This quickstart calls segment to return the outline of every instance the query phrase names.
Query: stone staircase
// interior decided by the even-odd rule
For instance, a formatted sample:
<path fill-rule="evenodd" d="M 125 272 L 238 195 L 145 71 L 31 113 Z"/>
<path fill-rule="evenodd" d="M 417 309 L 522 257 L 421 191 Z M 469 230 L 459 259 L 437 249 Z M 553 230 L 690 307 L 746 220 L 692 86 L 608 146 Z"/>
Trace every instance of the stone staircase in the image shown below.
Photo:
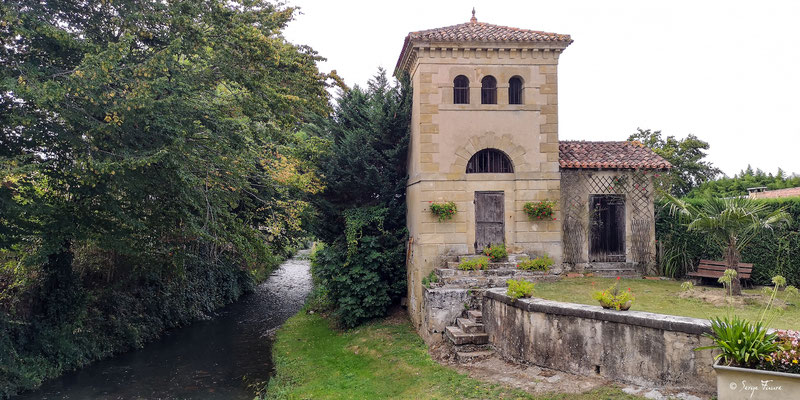
<path fill-rule="evenodd" d="M 493 352 L 488 344 L 488 335 L 485 331 L 482 316 L 482 312 L 477 310 L 465 310 L 462 317 L 457 318 L 455 326 L 448 326 L 445 331 L 445 336 L 453 346 L 453 348 L 457 361 L 462 363 L 480 360 L 491 356 Z"/>
<path fill-rule="evenodd" d="M 458 268 L 460 262 L 482 256 L 480 255 L 466 255 L 449 257 L 441 268 L 434 270 L 438 280 L 433 290 L 467 292 L 472 300 L 466 305 L 470 308 L 462 311 L 459 317 L 455 317 L 455 325 L 445 327 L 444 334 L 445 339 L 452 345 L 457 361 L 462 363 L 479 360 L 491 356 L 493 352 L 488 343 L 488 335 L 484 329 L 479 300 L 486 289 L 498 287 L 506 287 L 506 281 L 510 279 L 540 282 L 558 280 L 558 276 L 542 271 L 526 271 L 517 269 L 516 265 L 518 261 L 529 256 L 525 254 L 509 254 L 506 261 L 489 263 L 488 268 L 483 270 L 462 270 Z"/>
<path fill-rule="evenodd" d="M 516 265 L 519 260 L 529 257 L 525 254 L 508 254 L 507 261 L 499 262 L 491 262 L 486 270 L 462 270 L 458 268 L 460 262 L 480 257 L 482 255 L 465 255 L 449 259 L 445 264 L 445 268 L 437 268 L 435 272 L 441 286 L 466 288 L 479 290 L 496 287 L 505 287 L 508 279 L 537 281 L 558 280 L 557 276 L 541 271 L 526 271 L 517 269 Z"/>

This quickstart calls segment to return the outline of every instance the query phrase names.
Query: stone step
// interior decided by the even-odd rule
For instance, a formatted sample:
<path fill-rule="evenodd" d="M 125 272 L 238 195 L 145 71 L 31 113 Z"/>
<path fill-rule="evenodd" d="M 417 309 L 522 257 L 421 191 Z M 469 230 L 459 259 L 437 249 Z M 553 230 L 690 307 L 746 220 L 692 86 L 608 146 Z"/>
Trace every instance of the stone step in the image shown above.
<path fill-rule="evenodd" d="M 593 276 L 607 278 L 614 278 L 618 277 L 625 278 L 641 278 L 641 275 L 634 269 L 602 269 L 598 270 L 588 270 L 585 272 L 593 274 Z"/>
<path fill-rule="evenodd" d="M 485 333 L 484 326 L 482 323 L 478 323 L 471 320 L 467 318 L 457 318 L 457 325 L 459 329 L 468 334 L 473 333 Z"/>
<path fill-rule="evenodd" d="M 506 262 L 514 264 L 521 259 L 526 258 L 531 258 L 527 254 L 521 253 L 511 253 L 513 254 L 508 254 Z M 469 255 L 462 255 L 457 257 L 458 262 L 472 259 L 480 257 L 487 257 L 482 254 L 471 254 Z M 451 259 L 447 261 L 455 261 Z"/>
<path fill-rule="evenodd" d="M 445 334 L 448 339 L 455 345 L 476 344 L 488 344 L 488 334 L 484 333 L 466 333 L 459 328 L 455 326 L 449 326 L 445 328 Z"/>
<path fill-rule="evenodd" d="M 539 277 L 548 275 L 548 272 L 542 271 L 530 271 L 522 270 L 515 268 L 501 268 L 485 270 L 464 270 L 448 268 L 435 269 L 436 276 L 441 279 L 451 277 L 477 277 L 481 276 L 486 277 L 492 276 L 497 277 L 507 277 L 511 278 L 516 277 Z"/>
<path fill-rule="evenodd" d="M 481 351 L 462 352 L 458 351 L 456 353 L 456 358 L 457 362 L 462 363 L 470 363 L 475 362 L 489 358 L 495 353 L 491 350 L 485 350 Z"/>
<path fill-rule="evenodd" d="M 478 310 L 467 310 L 466 313 L 467 317 L 473 322 L 482 324 L 483 322 L 482 316 L 482 312 Z"/>
<path fill-rule="evenodd" d="M 489 262 L 487 268 L 488 269 L 507 269 L 516 268 L 516 262 Z M 459 267 L 460 262 L 446 262 L 446 269 L 456 269 L 460 270 Z"/>
<path fill-rule="evenodd" d="M 512 275 L 486 275 L 482 274 L 470 275 L 453 275 L 440 278 L 440 282 L 442 283 L 444 288 L 482 289 L 500 287 L 506 287 L 508 279 L 523 280 L 534 282 L 550 282 L 558 280 L 560 276 L 539 274 L 535 275 L 528 271 L 519 271 L 522 272 L 527 272 L 527 274 L 523 273 Z"/>
<path fill-rule="evenodd" d="M 616 270 L 620 269 L 627 270 L 635 270 L 637 266 L 633 263 L 621 262 L 593 262 L 589 263 L 586 269 L 591 270 Z"/>

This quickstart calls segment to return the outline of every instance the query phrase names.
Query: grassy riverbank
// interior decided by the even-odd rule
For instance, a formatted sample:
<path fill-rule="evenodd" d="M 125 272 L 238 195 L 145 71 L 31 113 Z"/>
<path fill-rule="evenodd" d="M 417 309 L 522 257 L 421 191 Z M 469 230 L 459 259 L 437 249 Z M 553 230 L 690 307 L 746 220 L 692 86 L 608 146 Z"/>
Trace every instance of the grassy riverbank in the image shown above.
<path fill-rule="evenodd" d="M 338 332 L 330 328 L 329 322 L 318 315 L 311 315 L 301 312 L 288 320 L 279 331 L 272 350 L 277 374 L 271 381 L 264 399 L 451 399 L 455 398 L 480 399 L 492 398 L 503 399 L 569 399 L 588 400 L 611 399 L 635 399 L 614 388 L 605 388 L 580 395 L 568 394 L 531 395 L 525 392 L 479 381 L 436 363 L 428 354 L 425 345 L 405 318 L 396 317 L 371 323 L 350 331 Z"/>

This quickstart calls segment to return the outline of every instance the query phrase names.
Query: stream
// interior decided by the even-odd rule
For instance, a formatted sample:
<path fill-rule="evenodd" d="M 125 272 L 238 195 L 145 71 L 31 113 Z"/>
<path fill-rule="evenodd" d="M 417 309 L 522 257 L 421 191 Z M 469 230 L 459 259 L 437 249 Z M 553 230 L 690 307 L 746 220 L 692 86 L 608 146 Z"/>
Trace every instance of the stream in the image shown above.
<path fill-rule="evenodd" d="M 290 317 L 300 310 L 312 286 L 308 260 L 294 258 L 285 262 L 263 283 L 258 286 L 254 292 L 241 297 L 238 301 L 218 311 L 218 315 L 211 320 L 196 322 L 189 326 L 169 331 L 160 340 L 147 344 L 144 348 L 101 361 L 82 369 L 44 383 L 37 391 L 22 394 L 14 399 L 239 399 L 253 399 L 254 391 L 248 384 L 268 381 L 272 369 L 271 358 L 272 333 Z"/>

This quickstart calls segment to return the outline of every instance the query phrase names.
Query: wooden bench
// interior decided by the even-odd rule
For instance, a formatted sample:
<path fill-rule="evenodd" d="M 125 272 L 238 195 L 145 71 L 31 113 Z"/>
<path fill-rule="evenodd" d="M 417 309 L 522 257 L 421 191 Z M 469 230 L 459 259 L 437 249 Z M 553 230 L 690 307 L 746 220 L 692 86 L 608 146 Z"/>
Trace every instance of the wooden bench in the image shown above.
<path fill-rule="evenodd" d="M 718 278 L 724 275 L 724 271 L 728 268 L 725 261 L 702 260 L 701 259 L 696 272 L 691 272 L 686 275 L 697 278 Z M 743 263 L 738 263 L 738 277 L 742 280 L 750 279 L 753 266 L 753 264 Z"/>

